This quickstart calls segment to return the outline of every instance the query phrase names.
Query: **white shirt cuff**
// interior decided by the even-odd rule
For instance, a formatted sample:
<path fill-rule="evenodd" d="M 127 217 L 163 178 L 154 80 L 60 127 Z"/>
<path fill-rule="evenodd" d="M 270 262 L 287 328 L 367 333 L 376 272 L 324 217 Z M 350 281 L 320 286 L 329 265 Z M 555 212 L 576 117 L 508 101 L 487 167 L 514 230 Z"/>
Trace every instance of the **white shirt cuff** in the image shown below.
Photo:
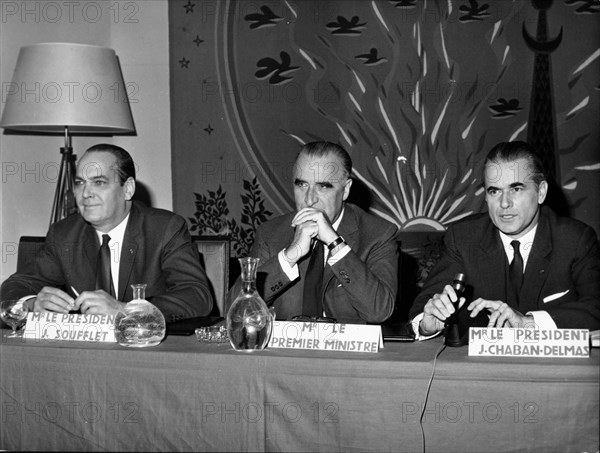
<path fill-rule="evenodd" d="M 338 262 L 340 260 L 348 254 L 351 250 L 350 246 L 346 244 L 333 255 L 334 256 L 328 256 L 327 260 L 327 264 L 331 266 Z"/>
<path fill-rule="evenodd" d="M 535 326 L 533 327 L 536 329 L 542 329 L 549 330 L 556 329 L 557 327 L 554 321 L 547 311 L 543 311 L 531 311 L 526 313 L 526 315 L 532 315 L 534 319 Z"/>
<path fill-rule="evenodd" d="M 415 339 L 419 341 L 427 340 L 436 337 L 441 334 L 441 331 L 438 332 L 432 335 L 426 336 L 420 334 L 419 331 L 419 325 L 424 315 L 424 313 L 419 313 L 411 322 L 412 327 L 415 335 Z"/>
<path fill-rule="evenodd" d="M 281 267 L 284 272 L 291 281 L 293 281 L 299 277 L 299 273 L 298 266 L 296 265 L 291 266 L 289 262 L 286 259 L 284 253 L 286 249 L 282 249 L 278 255 L 278 259 Z"/>

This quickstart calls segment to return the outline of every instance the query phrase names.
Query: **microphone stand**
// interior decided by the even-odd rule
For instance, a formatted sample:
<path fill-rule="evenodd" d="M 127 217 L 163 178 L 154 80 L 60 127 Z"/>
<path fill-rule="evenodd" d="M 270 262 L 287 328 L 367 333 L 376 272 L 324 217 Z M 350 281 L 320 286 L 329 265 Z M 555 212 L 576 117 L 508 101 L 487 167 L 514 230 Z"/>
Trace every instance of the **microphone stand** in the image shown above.
<path fill-rule="evenodd" d="M 456 319 L 446 323 L 445 332 L 445 338 L 444 342 L 446 346 L 453 347 L 459 347 L 464 345 L 460 335 L 458 324 Z M 450 319 L 454 318 L 456 314 L 453 314 Z"/>

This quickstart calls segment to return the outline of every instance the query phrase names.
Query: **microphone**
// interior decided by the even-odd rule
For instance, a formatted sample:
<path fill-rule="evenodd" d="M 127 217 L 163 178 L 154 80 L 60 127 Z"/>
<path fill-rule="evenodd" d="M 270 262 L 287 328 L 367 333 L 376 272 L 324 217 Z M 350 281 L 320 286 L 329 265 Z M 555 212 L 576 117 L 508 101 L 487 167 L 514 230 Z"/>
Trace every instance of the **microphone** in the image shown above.
<path fill-rule="evenodd" d="M 451 285 L 457 296 L 457 301 L 453 304 L 455 308 L 455 312 L 445 321 L 445 345 L 452 347 L 464 346 L 459 330 L 458 323 L 459 300 L 466 287 L 466 277 L 464 273 L 457 273 L 455 276 Z"/>
<path fill-rule="evenodd" d="M 466 287 L 466 277 L 464 273 L 457 273 L 455 276 L 451 286 L 452 286 L 455 291 L 460 298 Z"/>

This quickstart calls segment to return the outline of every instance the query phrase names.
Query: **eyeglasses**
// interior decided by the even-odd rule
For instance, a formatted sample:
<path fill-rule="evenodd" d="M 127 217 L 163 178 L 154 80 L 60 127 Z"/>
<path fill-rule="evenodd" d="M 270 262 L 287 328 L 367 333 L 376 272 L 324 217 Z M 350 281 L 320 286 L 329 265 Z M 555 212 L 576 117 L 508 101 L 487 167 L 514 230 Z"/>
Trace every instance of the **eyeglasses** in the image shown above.
<path fill-rule="evenodd" d="M 302 315 L 298 315 L 300 316 L 295 316 L 291 318 L 292 321 L 305 322 L 316 322 L 333 323 L 337 323 L 337 320 L 333 318 L 327 317 L 318 317 Z"/>

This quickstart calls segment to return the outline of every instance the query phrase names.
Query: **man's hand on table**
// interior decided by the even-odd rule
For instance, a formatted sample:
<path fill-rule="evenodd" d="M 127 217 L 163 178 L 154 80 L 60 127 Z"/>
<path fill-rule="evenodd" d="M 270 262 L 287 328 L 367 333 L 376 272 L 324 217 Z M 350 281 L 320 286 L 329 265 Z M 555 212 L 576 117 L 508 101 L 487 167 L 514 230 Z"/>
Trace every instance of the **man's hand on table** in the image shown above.
<path fill-rule="evenodd" d="M 69 313 L 69 311 L 73 310 L 75 305 L 75 300 L 67 293 L 57 288 L 51 287 L 43 287 L 41 291 L 37 295 L 33 302 L 32 311 L 47 311 L 63 313 Z"/>
<path fill-rule="evenodd" d="M 471 302 L 467 308 L 471 312 L 470 316 L 474 317 L 478 315 L 480 311 L 487 309 L 490 313 L 489 323 L 487 327 L 495 327 L 500 328 L 504 327 L 519 328 L 529 328 L 535 325 L 535 321 L 533 315 L 524 315 L 516 310 L 513 309 L 503 302 L 498 300 L 487 300 L 479 298 L 472 302 Z"/>
<path fill-rule="evenodd" d="M 85 291 L 80 294 L 75 301 L 75 310 L 79 310 L 82 314 L 95 314 L 116 315 L 117 313 L 122 312 L 126 304 L 126 303 L 117 301 L 114 297 L 102 290 L 98 290 L 94 291 Z"/>
<path fill-rule="evenodd" d="M 80 294 L 77 299 L 73 299 L 69 294 L 57 288 L 49 287 L 44 287 L 38 294 L 33 303 L 33 311 L 47 311 L 63 313 L 67 314 L 71 311 L 75 311 L 79 310 L 82 314 L 98 314 L 115 315 L 123 310 L 125 303 L 118 301 L 103 290 L 89 291 L 85 291 Z"/>

